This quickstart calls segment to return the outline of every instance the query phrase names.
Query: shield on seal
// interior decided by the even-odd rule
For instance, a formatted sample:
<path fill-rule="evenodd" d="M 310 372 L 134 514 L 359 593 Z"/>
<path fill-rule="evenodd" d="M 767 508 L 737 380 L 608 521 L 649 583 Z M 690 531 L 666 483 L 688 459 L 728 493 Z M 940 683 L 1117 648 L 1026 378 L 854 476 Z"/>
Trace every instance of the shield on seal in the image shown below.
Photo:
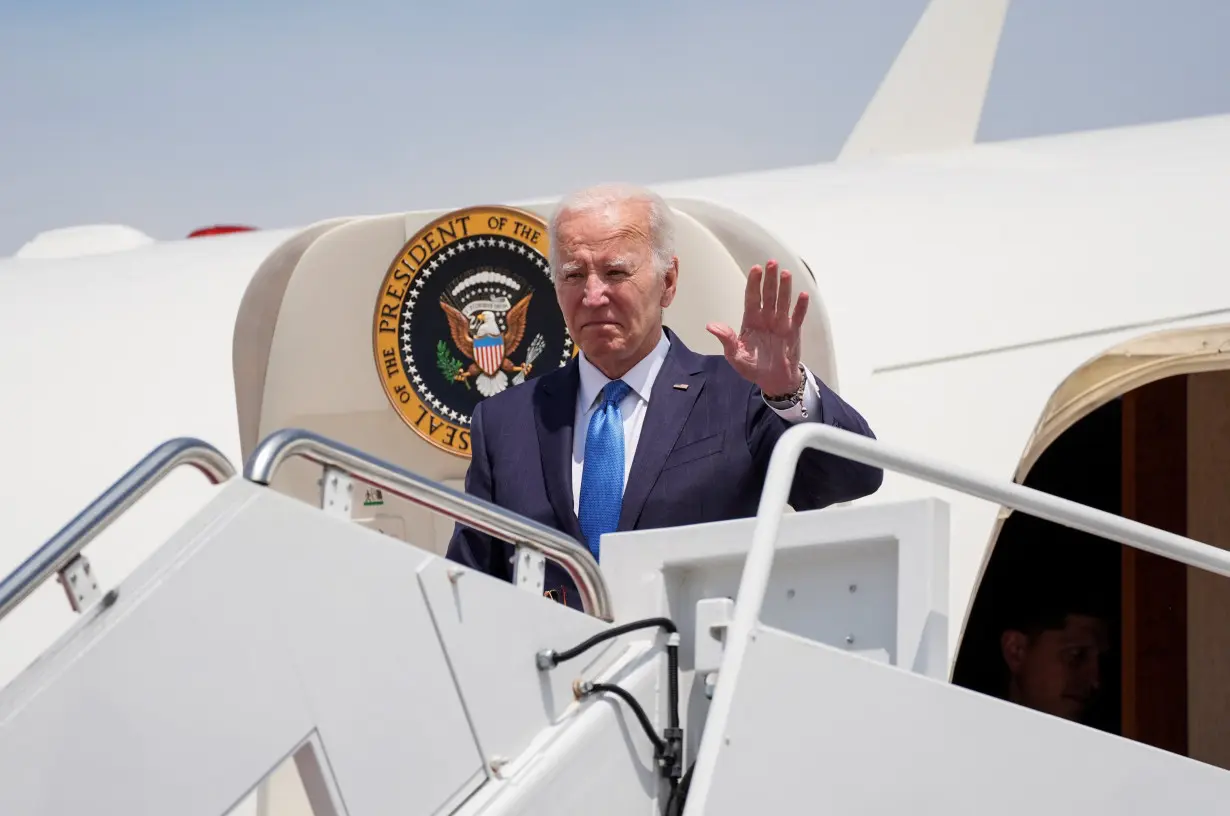
<path fill-rule="evenodd" d="M 504 358 L 504 342 L 501 336 L 487 335 L 474 339 L 474 358 L 480 370 L 488 376 L 493 376 L 499 370 Z"/>

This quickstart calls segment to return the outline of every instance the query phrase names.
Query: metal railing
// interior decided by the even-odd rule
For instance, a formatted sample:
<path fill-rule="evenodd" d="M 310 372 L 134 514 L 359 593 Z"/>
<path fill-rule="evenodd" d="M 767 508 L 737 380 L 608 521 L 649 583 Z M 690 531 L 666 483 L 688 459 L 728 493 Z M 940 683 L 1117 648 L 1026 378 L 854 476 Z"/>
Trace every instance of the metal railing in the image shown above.
<path fill-rule="evenodd" d="M 816 449 L 870 466 L 901 473 L 1142 550 L 1221 575 L 1230 576 L 1230 552 L 1009 481 L 991 479 L 970 470 L 946 464 L 858 434 L 817 423 L 795 424 L 780 437 L 772 454 L 737 595 L 734 614 L 726 635 L 726 646 L 713 699 L 695 765 L 691 795 L 703 799 L 709 787 L 733 706 L 733 697 L 747 650 L 757 627 L 773 563 L 775 544 L 800 456 L 807 449 Z"/>
<path fill-rule="evenodd" d="M 245 465 L 244 477 L 253 482 L 267 486 L 283 462 L 294 457 L 304 458 L 327 469 L 334 468 L 363 483 L 382 489 L 493 536 L 557 562 L 567 571 L 578 588 L 583 609 L 589 614 L 607 621 L 613 620 L 612 607 L 608 588 L 591 553 L 575 540 L 547 526 L 514 514 L 498 506 L 400 468 L 343 444 L 300 429 L 283 429 L 272 434 L 260 443 Z"/>
<path fill-rule="evenodd" d="M 195 438 L 177 438 L 164 443 L 151 452 L 113 484 L 0 583 L 0 620 L 4 617 L 50 577 L 61 573 L 79 557 L 83 548 L 171 472 L 182 465 L 193 466 L 215 485 L 230 479 L 236 472 L 229 460 L 212 445 Z"/>
<path fill-rule="evenodd" d="M 760 502 L 752 543 L 745 564 L 731 634 L 747 633 L 758 618 L 773 559 L 774 545 L 800 455 L 807 449 L 817 449 L 870 466 L 898 472 L 1151 553 L 1230 578 L 1230 552 L 1123 517 L 1009 481 L 991 479 L 970 470 L 946 464 L 861 435 L 816 423 L 807 423 L 790 428 L 777 442 L 772 456 Z"/>

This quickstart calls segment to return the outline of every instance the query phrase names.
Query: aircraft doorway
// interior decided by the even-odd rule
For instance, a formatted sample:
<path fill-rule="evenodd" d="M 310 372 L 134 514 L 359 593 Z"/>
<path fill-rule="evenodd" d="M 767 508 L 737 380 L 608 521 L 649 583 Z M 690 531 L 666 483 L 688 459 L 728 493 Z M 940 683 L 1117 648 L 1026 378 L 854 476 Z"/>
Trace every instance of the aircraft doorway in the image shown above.
<path fill-rule="evenodd" d="M 1093 727 L 1230 769 L 1230 619 L 1230 580 L 1015 512 L 1004 522 L 975 599 L 954 671 L 953 682 L 984 693 L 1021 700 L 1020 674 L 1011 672 L 1013 630 L 1055 629 L 1038 621 L 1068 614 L 1105 623 L 1101 655 L 1082 682 L 1056 693 L 1077 698 L 1096 682 L 1097 691 L 1085 706 L 1074 704 L 1067 713 Z M 1208 543 L 1230 549 L 1230 371 L 1207 371 L 1162 378 L 1113 398 L 1068 427 L 1037 458 L 1024 479 L 1026 485 Z"/>
<path fill-rule="evenodd" d="M 1072 611 L 1101 619 L 1109 639 L 1098 667 L 1099 690 L 1082 719 L 1091 726 L 1121 734 L 1119 669 L 1121 649 L 1116 634 L 1120 627 L 1120 545 L 1092 538 L 1022 513 L 1014 513 L 1004 522 L 975 599 L 954 671 L 953 683 L 1001 698 L 1010 699 L 1011 672 L 1005 660 L 1004 632 L 1050 625 L 1040 619 Z M 1025 485 L 1120 515 L 1122 401 L 1116 398 L 1077 422 L 1044 451 L 1025 480 Z"/>

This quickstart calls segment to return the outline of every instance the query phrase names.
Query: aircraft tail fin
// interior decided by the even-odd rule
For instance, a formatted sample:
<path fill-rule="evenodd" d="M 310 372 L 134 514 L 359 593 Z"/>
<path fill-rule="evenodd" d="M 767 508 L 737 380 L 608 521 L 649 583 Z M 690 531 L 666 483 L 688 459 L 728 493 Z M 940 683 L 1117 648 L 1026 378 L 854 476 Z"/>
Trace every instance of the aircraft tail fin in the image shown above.
<path fill-rule="evenodd" d="M 840 152 L 837 161 L 963 147 L 974 143 L 1010 0 L 931 0 Z"/>

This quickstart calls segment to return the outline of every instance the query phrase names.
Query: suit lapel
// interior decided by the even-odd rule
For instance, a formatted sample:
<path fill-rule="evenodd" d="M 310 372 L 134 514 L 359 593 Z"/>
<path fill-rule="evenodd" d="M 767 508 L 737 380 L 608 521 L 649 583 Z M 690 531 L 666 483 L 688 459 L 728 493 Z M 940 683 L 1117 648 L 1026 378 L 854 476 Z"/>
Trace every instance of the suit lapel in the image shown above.
<path fill-rule="evenodd" d="M 624 494 L 618 531 L 633 530 L 648 497 L 705 383 L 701 358 L 683 346 L 682 342 L 672 332 L 670 350 L 655 380 Z M 675 389 L 675 384 L 687 384 L 687 389 Z"/>
<path fill-rule="evenodd" d="M 580 540 L 581 532 L 578 519 L 573 509 L 572 464 L 572 450 L 576 395 L 579 385 L 579 370 L 575 357 L 564 370 L 543 378 L 535 400 L 535 415 L 547 496 L 564 532 Z"/>

